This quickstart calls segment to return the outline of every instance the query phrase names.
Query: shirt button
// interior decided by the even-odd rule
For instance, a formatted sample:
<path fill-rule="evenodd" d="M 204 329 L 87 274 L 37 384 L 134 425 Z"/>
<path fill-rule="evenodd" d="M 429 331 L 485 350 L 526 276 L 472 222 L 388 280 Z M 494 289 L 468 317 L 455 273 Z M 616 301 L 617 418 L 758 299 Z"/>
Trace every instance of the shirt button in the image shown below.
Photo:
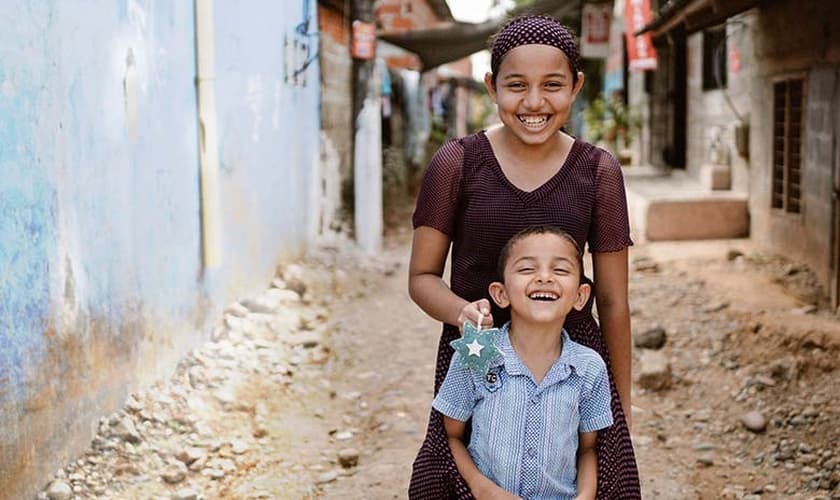
<path fill-rule="evenodd" d="M 533 397 L 530 399 L 530 403 L 533 405 L 535 405 L 539 403 L 539 399 L 537 397 Z"/>
<path fill-rule="evenodd" d="M 528 455 L 532 457 L 535 457 L 537 453 L 535 447 L 534 449 L 533 447 L 528 449 Z"/>

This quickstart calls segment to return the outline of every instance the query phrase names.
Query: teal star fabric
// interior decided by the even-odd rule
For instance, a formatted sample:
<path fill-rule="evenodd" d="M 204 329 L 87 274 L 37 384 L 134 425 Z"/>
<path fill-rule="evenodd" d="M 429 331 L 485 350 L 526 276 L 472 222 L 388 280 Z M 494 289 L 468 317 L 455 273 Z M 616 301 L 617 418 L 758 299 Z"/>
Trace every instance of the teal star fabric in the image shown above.
<path fill-rule="evenodd" d="M 460 354 L 460 365 L 486 376 L 489 370 L 490 364 L 502 354 L 493 341 L 500 330 L 497 328 L 485 329 L 481 330 L 470 322 L 465 322 L 463 326 L 463 336 L 450 342 L 451 347 Z"/>

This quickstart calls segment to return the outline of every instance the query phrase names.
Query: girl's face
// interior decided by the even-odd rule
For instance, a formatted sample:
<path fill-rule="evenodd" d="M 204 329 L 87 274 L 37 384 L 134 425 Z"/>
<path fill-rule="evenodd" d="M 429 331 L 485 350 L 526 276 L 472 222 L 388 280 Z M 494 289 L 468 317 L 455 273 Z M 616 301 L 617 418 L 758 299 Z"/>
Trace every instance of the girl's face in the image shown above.
<path fill-rule="evenodd" d="M 502 60 L 494 83 L 489 72 L 485 77 L 485 83 L 492 98 L 497 105 L 500 120 L 515 137 L 525 144 L 534 145 L 542 144 L 554 136 L 568 119 L 572 104 L 583 83 L 583 76 L 580 72 L 575 83 L 568 59 L 563 51 L 551 45 L 520 45 L 507 52 Z"/>

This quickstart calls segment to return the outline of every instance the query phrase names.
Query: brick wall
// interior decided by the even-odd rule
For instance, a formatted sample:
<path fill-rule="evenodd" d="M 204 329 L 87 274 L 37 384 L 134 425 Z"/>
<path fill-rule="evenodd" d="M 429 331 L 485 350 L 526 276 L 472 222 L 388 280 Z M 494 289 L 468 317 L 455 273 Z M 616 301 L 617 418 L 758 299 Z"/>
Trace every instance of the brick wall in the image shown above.
<path fill-rule="evenodd" d="M 378 28 L 387 31 L 402 31 L 406 30 L 433 27 L 441 22 L 434 10 L 424 1 L 410 0 L 380 0 L 376 3 L 375 14 Z"/>

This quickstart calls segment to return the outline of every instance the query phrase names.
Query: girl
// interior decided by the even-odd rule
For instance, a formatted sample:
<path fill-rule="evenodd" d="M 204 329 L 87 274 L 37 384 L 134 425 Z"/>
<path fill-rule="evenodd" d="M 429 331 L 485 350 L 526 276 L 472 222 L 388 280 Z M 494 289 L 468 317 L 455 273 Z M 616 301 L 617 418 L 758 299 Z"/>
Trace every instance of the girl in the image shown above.
<path fill-rule="evenodd" d="M 581 311 L 571 311 L 564 325 L 572 339 L 599 352 L 609 368 L 614 425 L 598 434 L 598 499 L 632 499 L 641 497 L 637 470 L 629 432 L 630 400 L 630 325 L 627 292 L 628 282 L 627 247 L 632 244 L 621 167 L 609 153 L 570 136 L 561 130 L 585 78 L 579 70 L 578 49 L 569 31 L 556 19 L 546 16 L 524 16 L 508 22 L 495 37 L 491 57 L 491 72 L 485 76 L 485 84 L 496 105 L 501 126 L 444 144 L 432 159 L 425 174 L 413 220 L 415 229 L 409 272 L 409 291 L 412 298 L 425 312 L 444 323 L 439 346 L 434 390 L 437 394 L 453 355 L 448 343 L 459 336 L 458 325 L 484 317 L 483 326 L 501 325 L 509 320 L 505 312 L 483 298 L 490 283 L 499 280 L 495 266 L 501 249 L 512 235 L 531 225 L 556 225 L 571 234 L 582 249 L 587 243 L 593 259 L 593 295 L 598 307 L 600 326 L 592 317 L 592 298 Z M 440 412 L 432 410 L 426 437 L 415 461 L 408 495 L 413 499 L 474 498 L 454 464 Z M 451 286 L 447 286 L 441 277 L 452 244 Z"/>

